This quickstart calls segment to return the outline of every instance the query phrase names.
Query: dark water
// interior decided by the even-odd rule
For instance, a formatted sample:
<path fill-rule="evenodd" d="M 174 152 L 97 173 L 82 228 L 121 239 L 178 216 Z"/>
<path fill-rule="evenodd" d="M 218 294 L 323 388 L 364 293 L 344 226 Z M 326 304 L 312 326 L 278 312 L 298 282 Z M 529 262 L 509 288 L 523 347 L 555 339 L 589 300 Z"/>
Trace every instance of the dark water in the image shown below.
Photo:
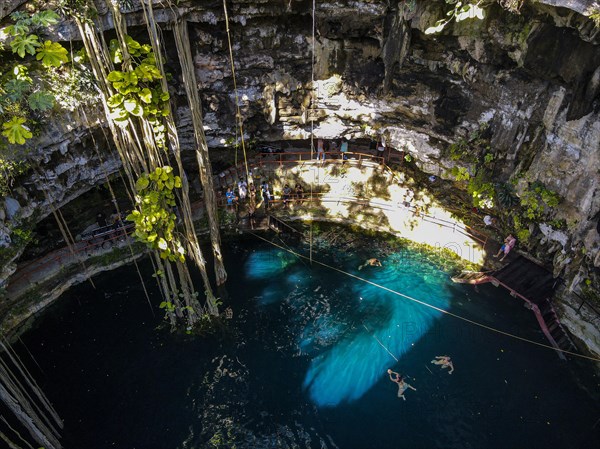
<path fill-rule="evenodd" d="M 422 448 L 443 447 L 472 448 L 589 448 L 599 432 L 600 407 L 578 383 L 578 378 L 598 394 L 598 380 L 586 363 L 562 363 L 555 353 L 478 328 L 318 264 L 311 267 L 297 258 L 254 238 L 227 243 L 226 256 L 229 280 L 221 296 L 234 311 L 234 318 L 215 334 L 202 338 L 173 334 L 159 326 L 163 319 L 156 306 L 160 301 L 151 280 L 151 266 L 144 264 L 156 316 L 151 311 L 132 266 L 96 277 L 97 291 L 86 283 L 71 290 L 39 319 L 37 328 L 21 338 L 42 368 L 31 364 L 31 369 L 65 421 L 64 442 L 66 449 L 139 448 Z M 374 254 L 382 259 L 383 267 L 356 268 L 369 255 L 363 250 L 317 248 L 315 258 L 384 286 L 481 323 L 545 343 L 533 315 L 516 299 L 491 286 L 470 287 L 453 284 L 430 258 L 406 249 Z M 405 402 L 396 396 L 397 388 L 386 376 L 387 367 L 406 374 L 417 391 L 407 391 Z M 429 362 L 436 355 L 451 354 L 456 368 L 452 375 Z"/>

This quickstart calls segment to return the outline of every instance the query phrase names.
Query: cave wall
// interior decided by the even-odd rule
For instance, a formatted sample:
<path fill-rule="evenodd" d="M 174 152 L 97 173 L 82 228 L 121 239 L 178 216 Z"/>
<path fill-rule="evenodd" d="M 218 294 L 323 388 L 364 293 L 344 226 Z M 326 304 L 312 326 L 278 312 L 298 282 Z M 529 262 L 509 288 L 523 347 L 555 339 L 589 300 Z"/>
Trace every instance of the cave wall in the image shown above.
<path fill-rule="evenodd" d="M 587 17 L 589 2 L 575 0 L 526 2 L 520 14 L 509 13 L 496 4 L 489 6 L 484 19 L 449 23 L 441 33 L 429 35 L 424 32 L 446 13 L 445 1 L 318 0 L 316 4 L 313 41 L 312 0 L 233 0 L 228 2 L 236 73 L 246 138 L 261 141 L 309 139 L 313 124 L 315 137 L 385 138 L 389 147 L 410 154 L 423 171 L 447 178 L 458 162 L 448 157 L 448 146 L 478 129 L 481 122 L 488 124 L 490 145 L 496 159 L 494 173 L 499 182 L 512 180 L 518 173 L 517 192 L 525 181 L 541 181 L 562 197 L 554 217 L 566 221 L 567 229 L 555 229 L 543 222 L 534 227 L 527 250 L 567 279 L 571 288 L 590 277 L 597 287 L 600 273 L 600 244 L 596 228 L 600 212 L 600 95 L 600 32 Z M 30 144 L 44 174 L 30 173 L 11 199 L 19 202 L 20 216 L 38 219 L 50 213 L 44 190 L 59 206 L 80 195 L 121 166 L 104 139 L 102 112 L 90 105 L 91 121 L 73 112 L 48 125 L 48 131 Z M 219 151 L 236 135 L 233 84 L 221 1 L 179 1 L 179 12 L 189 23 L 198 84 L 201 94 L 207 138 L 214 151 Z M 183 148 L 192 151 L 194 139 L 174 46 L 168 24 L 175 16 L 159 2 L 155 2 L 157 19 L 163 23 L 168 69 L 173 75 L 172 91 Z M 125 11 L 131 35 L 143 39 L 143 17 L 138 0 L 133 0 Z M 78 41 L 76 29 L 67 20 L 54 29 L 57 39 Z M 0 211 L 0 233 L 9 240 L 11 207 L 5 202 Z M 113 23 L 103 0 L 96 0 L 102 27 L 110 31 Z M 4 2 L 0 17 L 4 15 L 23 1 Z M 92 148 L 101 147 L 101 156 Z"/>

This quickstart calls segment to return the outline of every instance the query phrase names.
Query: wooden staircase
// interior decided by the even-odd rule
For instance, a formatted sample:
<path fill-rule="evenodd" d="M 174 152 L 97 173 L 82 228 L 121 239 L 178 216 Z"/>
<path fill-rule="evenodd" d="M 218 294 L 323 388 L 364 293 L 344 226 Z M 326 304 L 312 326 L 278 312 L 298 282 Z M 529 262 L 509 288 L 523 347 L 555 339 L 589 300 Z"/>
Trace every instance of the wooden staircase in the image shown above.
<path fill-rule="evenodd" d="M 490 282 L 491 280 L 486 272 L 462 271 L 460 274 L 451 278 L 453 282 L 458 283 L 470 284 L 475 285 Z"/>
<path fill-rule="evenodd" d="M 524 300 L 527 308 L 533 311 L 543 333 L 554 348 L 572 352 L 578 351 L 576 347 L 565 328 L 561 324 L 554 308 L 551 303 L 557 281 L 549 271 L 520 255 L 513 261 L 498 270 L 487 272 L 480 272 L 464 271 L 452 278 L 452 282 L 476 285 L 489 282 L 496 286 L 501 286 L 507 289 L 513 297 L 518 297 Z M 567 360 L 561 351 L 557 351 L 560 358 Z"/>

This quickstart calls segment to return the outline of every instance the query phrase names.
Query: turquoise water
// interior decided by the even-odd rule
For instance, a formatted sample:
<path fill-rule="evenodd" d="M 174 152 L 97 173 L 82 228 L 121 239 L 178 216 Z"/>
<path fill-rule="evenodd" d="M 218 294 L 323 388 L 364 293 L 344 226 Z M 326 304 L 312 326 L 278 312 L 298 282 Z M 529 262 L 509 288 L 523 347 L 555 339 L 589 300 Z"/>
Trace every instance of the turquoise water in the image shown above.
<path fill-rule="evenodd" d="M 152 315 L 131 266 L 96 277 L 97 291 L 85 284 L 73 289 L 39 319 L 37 328 L 22 338 L 43 371 L 30 363 L 65 422 L 65 448 L 263 448 L 538 447 L 589 447 L 598 432 L 599 406 L 589 391 L 598 392 L 598 381 L 585 363 L 562 363 L 553 351 L 542 349 L 483 330 L 326 267 L 303 260 L 253 237 L 225 243 L 229 282 L 218 293 L 235 314 L 217 333 L 201 338 L 173 334 L 159 327 L 161 315 Z M 325 239 L 315 245 L 315 259 L 453 313 L 545 343 L 533 316 L 518 300 L 491 286 L 471 287 L 451 283 L 434 256 L 348 234 L 349 244 L 328 245 Z M 397 387 L 386 377 L 388 367 L 404 374 L 417 391 L 408 390 L 405 402 L 397 397 Z M 435 355 L 452 355 L 456 371 L 451 375 L 429 362 Z M 367 257 L 379 257 L 384 266 L 356 269 Z M 286 242 L 303 254 L 307 247 Z M 151 289 L 152 301 L 158 305 L 159 295 Z M 150 266 L 142 264 L 143 269 L 150 279 Z M 578 386 L 579 381 L 588 386 L 588 391 Z"/>

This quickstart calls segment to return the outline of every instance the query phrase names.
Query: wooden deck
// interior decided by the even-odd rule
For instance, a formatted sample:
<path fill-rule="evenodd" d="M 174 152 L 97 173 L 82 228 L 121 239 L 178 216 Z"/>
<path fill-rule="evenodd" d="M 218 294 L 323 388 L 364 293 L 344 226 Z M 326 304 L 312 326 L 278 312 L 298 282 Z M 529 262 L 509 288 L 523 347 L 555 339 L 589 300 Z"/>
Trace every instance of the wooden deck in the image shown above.
<path fill-rule="evenodd" d="M 560 322 L 551 301 L 558 281 L 549 271 L 524 257 L 520 256 L 498 270 L 487 272 L 471 272 L 465 271 L 451 279 L 455 282 L 475 285 L 489 282 L 496 286 L 501 286 L 507 289 L 513 297 L 518 297 L 524 301 L 529 309 L 533 311 L 543 333 L 554 348 L 570 351 L 576 351 L 576 348 L 569 335 Z M 557 351 L 560 359 L 567 360 L 561 351 Z"/>

